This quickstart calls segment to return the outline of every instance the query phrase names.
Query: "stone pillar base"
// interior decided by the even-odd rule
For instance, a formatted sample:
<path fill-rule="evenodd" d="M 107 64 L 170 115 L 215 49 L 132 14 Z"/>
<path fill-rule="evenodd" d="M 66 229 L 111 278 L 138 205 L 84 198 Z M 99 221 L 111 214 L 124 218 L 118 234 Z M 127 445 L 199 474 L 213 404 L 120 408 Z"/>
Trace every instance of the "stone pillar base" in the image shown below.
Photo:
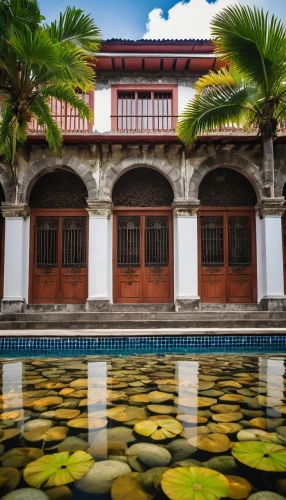
<path fill-rule="evenodd" d="M 266 311 L 286 311 L 286 295 L 285 297 L 277 296 L 272 296 L 266 297 L 268 296 L 261 298 L 260 304 L 261 310 Z"/>
<path fill-rule="evenodd" d="M 4 313 L 22 313 L 24 309 L 25 301 L 23 300 L 7 300 L 3 299 L 1 303 L 1 312 Z"/>
<path fill-rule="evenodd" d="M 110 300 L 106 299 L 87 299 L 86 304 L 86 311 L 89 312 L 110 312 L 111 308 Z"/>
<path fill-rule="evenodd" d="M 175 308 L 176 312 L 193 311 L 199 310 L 201 307 L 201 302 L 199 296 L 198 298 L 178 299 L 176 299 L 175 304 Z"/>

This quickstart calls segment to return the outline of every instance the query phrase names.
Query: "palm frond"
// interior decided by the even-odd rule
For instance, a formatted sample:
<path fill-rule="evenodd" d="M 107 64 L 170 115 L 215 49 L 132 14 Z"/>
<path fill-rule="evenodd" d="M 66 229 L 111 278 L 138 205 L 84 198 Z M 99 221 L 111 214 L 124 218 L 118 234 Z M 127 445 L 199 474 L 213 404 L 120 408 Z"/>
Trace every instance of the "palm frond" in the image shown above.
<path fill-rule="evenodd" d="M 96 52 L 99 50 L 100 46 L 101 33 L 90 16 L 85 14 L 83 10 L 68 6 L 63 14 L 61 12 L 59 21 L 54 21 L 48 29 L 51 39 L 53 39 L 62 42 L 68 42 L 87 52 Z"/>
<path fill-rule="evenodd" d="M 91 119 L 92 115 L 88 105 L 77 95 L 73 88 L 63 83 L 63 84 L 52 86 L 47 87 L 42 90 L 42 95 L 43 93 L 44 98 L 53 97 L 58 100 L 61 100 L 69 104 L 72 108 L 77 109 L 80 118 L 84 118 L 88 120 Z"/>
<path fill-rule="evenodd" d="M 44 30 L 39 28 L 38 30 L 33 33 L 28 29 L 24 29 L 16 35 L 10 37 L 9 44 L 23 63 L 36 64 L 43 66 L 57 65 L 57 54 L 54 46 L 48 35 Z"/>
<path fill-rule="evenodd" d="M 53 78 L 50 79 L 53 81 L 64 81 L 71 82 L 75 88 L 76 87 L 86 92 L 94 89 L 95 81 L 95 75 L 94 71 L 83 56 L 81 52 L 74 46 L 66 46 L 59 43 L 56 47 L 59 64 L 55 70 Z"/>
<path fill-rule="evenodd" d="M 210 88 L 225 87 L 241 87 L 244 83 L 244 79 L 242 74 L 237 71 L 234 67 L 229 68 L 231 69 L 223 68 L 216 71 L 211 71 L 207 74 L 198 79 L 195 84 L 195 91 L 199 94 L 206 90 Z"/>
<path fill-rule="evenodd" d="M 61 150 L 62 142 L 62 133 L 54 119 L 52 115 L 51 110 L 49 106 L 43 97 L 39 96 L 31 103 L 30 110 L 37 120 L 38 124 L 44 128 L 46 136 L 46 138 L 50 148 L 54 151 L 58 152 Z"/>
<path fill-rule="evenodd" d="M 186 144 L 191 145 L 194 141 L 197 135 L 216 129 L 221 126 L 226 126 L 233 123 L 239 124 L 242 120 L 245 121 L 250 120 L 250 114 L 253 121 L 255 112 L 251 105 L 248 103 L 249 89 L 245 87 L 239 89 L 233 88 L 229 86 L 211 89 L 206 93 L 196 96 L 189 102 L 181 116 L 178 124 L 177 131 L 179 138 Z"/>
<path fill-rule="evenodd" d="M 211 23 L 211 34 L 215 39 L 216 51 L 221 53 L 224 59 L 230 61 L 239 68 L 241 72 L 258 86 L 263 89 L 266 96 L 270 95 L 273 83 L 277 80 L 277 75 L 285 74 L 286 33 L 285 26 L 281 21 L 273 16 L 269 20 L 269 15 L 260 9 L 239 5 L 222 9 L 213 19 Z"/>

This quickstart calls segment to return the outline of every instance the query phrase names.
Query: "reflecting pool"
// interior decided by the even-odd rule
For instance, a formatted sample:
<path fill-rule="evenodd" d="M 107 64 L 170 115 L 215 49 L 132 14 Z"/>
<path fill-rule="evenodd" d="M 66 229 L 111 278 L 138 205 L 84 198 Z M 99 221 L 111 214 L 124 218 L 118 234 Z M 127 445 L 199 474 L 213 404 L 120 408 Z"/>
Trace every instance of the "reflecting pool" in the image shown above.
<path fill-rule="evenodd" d="M 63 358 L 1 359 L 0 434 L 0 498 L 11 500 L 86 500 L 90 499 L 137 500 L 167 499 L 176 500 L 216 500 L 220 498 L 260 500 L 278 500 L 286 497 L 286 357 L 278 355 L 261 356 L 247 355 L 136 355 L 127 357 L 93 356 Z"/>

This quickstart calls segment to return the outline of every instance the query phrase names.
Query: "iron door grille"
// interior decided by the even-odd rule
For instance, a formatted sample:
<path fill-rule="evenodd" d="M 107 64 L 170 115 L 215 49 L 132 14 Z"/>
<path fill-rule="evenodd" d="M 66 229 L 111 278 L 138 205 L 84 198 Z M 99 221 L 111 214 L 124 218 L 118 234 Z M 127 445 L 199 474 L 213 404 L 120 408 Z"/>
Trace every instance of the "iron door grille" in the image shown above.
<path fill-rule="evenodd" d="M 217 216 L 201 216 L 201 262 L 203 266 L 224 266 L 224 248 L 223 225 L 223 217 Z"/>
<path fill-rule="evenodd" d="M 147 216 L 145 220 L 145 267 L 164 267 L 168 266 L 169 262 L 169 230 L 168 217 Z"/>
<path fill-rule="evenodd" d="M 122 216 L 117 218 L 117 267 L 140 267 L 140 216 L 130 216 L 126 217 Z"/>

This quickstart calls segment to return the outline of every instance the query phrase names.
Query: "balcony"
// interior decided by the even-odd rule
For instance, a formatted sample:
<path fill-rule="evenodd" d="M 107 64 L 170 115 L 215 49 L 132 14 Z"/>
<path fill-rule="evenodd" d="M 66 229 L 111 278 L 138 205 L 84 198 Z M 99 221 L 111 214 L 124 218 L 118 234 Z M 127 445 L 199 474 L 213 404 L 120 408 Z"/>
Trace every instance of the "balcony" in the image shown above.
<path fill-rule="evenodd" d="M 52 114 L 60 129 L 64 135 L 69 134 L 92 134 L 93 130 L 93 120 L 89 121 L 85 119 L 80 118 L 77 110 L 70 107 L 70 105 L 62 101 L 59 101 L 54 98 L 50 98 L 49 104 L 52 111 Z M 38 125 L 36 119 L 32 119 L 29 123 L 28 129 L 29 131 L 29 135 L 44 135 L 44 128 Z M 93 91 L 86 94 L 78 94 L 79 98 L 86 102 L 93 114 L 94 110 L 94 93 Z"/>

